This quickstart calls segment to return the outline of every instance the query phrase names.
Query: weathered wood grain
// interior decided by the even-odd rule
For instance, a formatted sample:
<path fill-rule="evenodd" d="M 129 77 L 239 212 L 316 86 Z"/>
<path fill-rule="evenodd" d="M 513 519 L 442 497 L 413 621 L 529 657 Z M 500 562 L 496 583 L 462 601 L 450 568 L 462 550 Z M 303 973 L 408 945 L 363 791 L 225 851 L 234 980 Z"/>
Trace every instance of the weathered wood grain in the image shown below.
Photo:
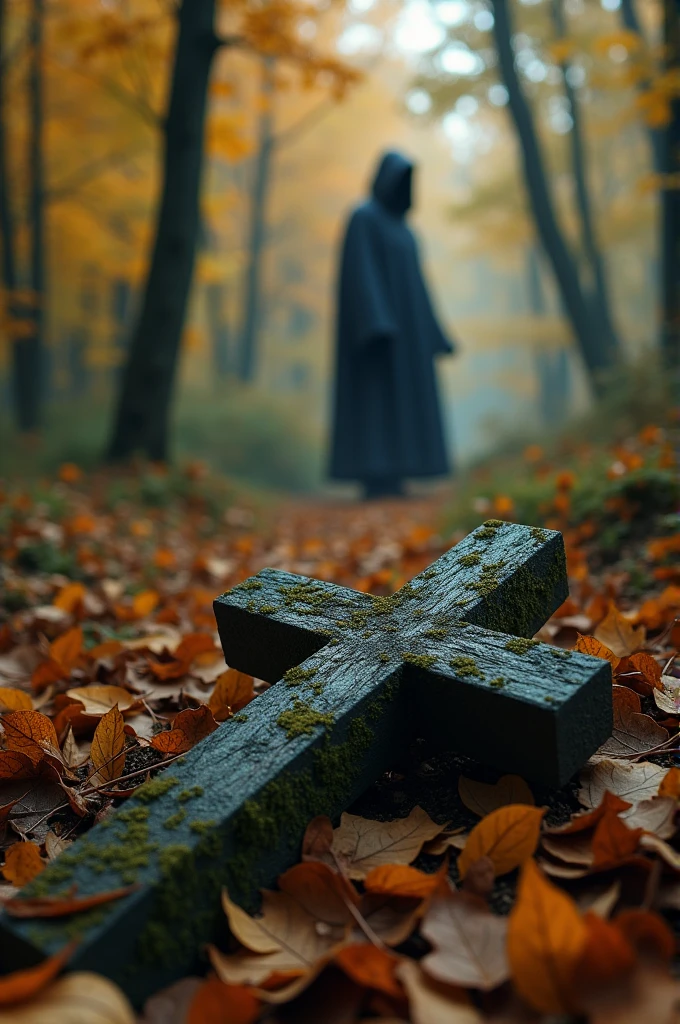
<path fill-rule="evenodd" d="M 136 1001 L 173 977 L 191 970 L 198 948 L 220 927 L 219 888 L 226 884 L 239 901 L 252 901 L 259 885 L 268 884 L 296 858 L 305 824 L 317 813 L 338 814 L 393 762 L 413 735 L 427 735 L 441 745 L 547 784 L 563 783 L 611 733 L 611 672 L 607 662 L 526 641 L 567 595 L 561 535 L 495 522 L 474 532 L 392 597 L 378 598 L 268 568 L 214 602 L 227 663 L 275 683 L 239 716 L 223 725 L 178 763 L 136 794 L 107 822 L 92 829 L 33 884 L 47 892 L 77 883 L 80 895 L 138 882 L 140 891 L 81 920 L 33 923 L 0 918 L 0 958 L 6 968 L 32 962 L 63 944 L 74 929 L 83 935 L 72 966 L 99 971 L 117 980 Z"/>

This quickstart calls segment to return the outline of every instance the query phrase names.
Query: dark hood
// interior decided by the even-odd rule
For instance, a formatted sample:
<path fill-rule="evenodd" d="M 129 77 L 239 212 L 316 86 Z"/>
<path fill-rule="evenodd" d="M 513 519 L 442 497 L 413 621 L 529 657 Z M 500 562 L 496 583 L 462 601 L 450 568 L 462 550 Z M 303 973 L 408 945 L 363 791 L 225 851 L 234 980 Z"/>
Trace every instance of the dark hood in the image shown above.
<path fill-rule="evenodd" d="M 373 197 L 392 213 L 399 215 L 405 214 L 412 204 L 411 188 L 414 165 L 409 159 L 397 152 L 388 152 L 383 155 L 373 182 L 372 191 Z"/>

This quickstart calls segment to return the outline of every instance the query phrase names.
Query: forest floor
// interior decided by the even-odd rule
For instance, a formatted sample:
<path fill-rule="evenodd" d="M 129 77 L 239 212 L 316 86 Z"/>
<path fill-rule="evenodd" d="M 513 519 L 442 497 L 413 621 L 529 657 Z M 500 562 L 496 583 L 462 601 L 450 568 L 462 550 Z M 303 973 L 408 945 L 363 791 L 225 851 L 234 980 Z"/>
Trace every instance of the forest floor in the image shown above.
<path fill-rule="evenodd" d="M 549 455 L 535 445 L 480 467 L 456 487 L 418 498 L 365 504 L 316 499 L 272 503 L 252 497 L 195 463 L 175 472 L 149 466 L 127 473 L 85 473 L 67 463 L 52 480 L 5 484 L 0 507 L 0 700 L 4 740 L 0 751 L 0 898 L 12 910 L 20 887 L 41 873 L 74 839 L 147 778 L 150 769 L 188 748 L 246 705 L 267 684 L 224 668 L 211 607 L 215 595 L 269 565 L 382 595 L 393 592 L 473 527 L 490 517 L 560 529 L 566 540 L 571 596 L 539 633 L 539 640 L 606 658 L 614 669 L 615 734 L 572 784 L 557 791 L 542 789 L 452 755 L 434 755 L 418 743 L 368 791 L 337 829 L 317 818 L 305 841 L 305 861 L 280 880 L 288 931 L 265 902 L 263 918 L 251 920 L 229 911 L 233 947 L 211 953 L 207 979 L 184 979 L 148 1004 L 143 1024 L 353 1021 L 369 1018 L 425 1024 L 511 1024 L 575 1012 L 598 1024 L 676 1021 L 680 989 L 671 972 L 680 896 L 678 725 L 680 721 L 680 534 L 678 470 L 669 423 L 653 423 L 610 444 L 568 440 Z M 57 975 L 63 962 L 57 956 L 37 973 L 0 978 L 0 1022 L 74 1018 L 94 999 L 106 1006 L 110 1024 L 138 1020 L 114 985 L 90 975 Z M 86 908 L 71 894 L 57 912 L 74 915 Z"/>

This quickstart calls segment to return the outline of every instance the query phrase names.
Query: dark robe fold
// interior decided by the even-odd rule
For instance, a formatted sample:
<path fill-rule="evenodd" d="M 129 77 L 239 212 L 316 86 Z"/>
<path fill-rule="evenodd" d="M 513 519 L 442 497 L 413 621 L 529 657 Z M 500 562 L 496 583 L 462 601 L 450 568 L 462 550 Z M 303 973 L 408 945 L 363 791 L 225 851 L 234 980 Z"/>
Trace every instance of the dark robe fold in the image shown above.
<path fill-rule="evenodd" d="M 411 204 L 412 163 L 398 153 L 384 155 L 373 185 L 372 198 L 352 212 L 343 244 L 340 273 L 335 387 L 330 476 L 337 479 L 370 481 L 446 474 L 449 470 L 441 419 L 434 364 L 435 355 L 454 351 L 436 319 L 422 276 L 416 242 L 403 217 Z"/>

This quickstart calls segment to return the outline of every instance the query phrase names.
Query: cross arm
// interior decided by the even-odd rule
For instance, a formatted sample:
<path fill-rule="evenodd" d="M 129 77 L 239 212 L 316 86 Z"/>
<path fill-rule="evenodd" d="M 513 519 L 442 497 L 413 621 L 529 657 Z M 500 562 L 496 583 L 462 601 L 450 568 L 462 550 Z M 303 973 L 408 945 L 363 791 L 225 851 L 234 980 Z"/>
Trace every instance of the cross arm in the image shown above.
<path fill-rule="evenodd" d="M 493 520 L 489 520 L 440 557 L 431 567 L 412 580 L 411 585 L 422 596 L 421 606 L 429 619 L 462 619 L 486 628 L 526 637 L 532 637 L 569 594 L 563 538 L 559 532 Z"/>
<path fill-rule="evenodd" d="M 417 730 L 440 745 L 546 785 L 563 785 L 611 734 L 612 720 L 611 668 L 607 661 L 460 623 L 451 630 L 450 640 L 425 641 L 417 647 L 418 653 L 406 654 L 407 680 Z"/>
<path fill-rule="evenodd" d="M 231 666 L 272 683 L 326 645 L 336 643 L 343 630 L 346 618 L 352 611 L 370 607 L 371 598 L 367 595 L 329 583 L 267 567 L 216 599 L 214 609 L 221 642 L 227 663 Z"/>

